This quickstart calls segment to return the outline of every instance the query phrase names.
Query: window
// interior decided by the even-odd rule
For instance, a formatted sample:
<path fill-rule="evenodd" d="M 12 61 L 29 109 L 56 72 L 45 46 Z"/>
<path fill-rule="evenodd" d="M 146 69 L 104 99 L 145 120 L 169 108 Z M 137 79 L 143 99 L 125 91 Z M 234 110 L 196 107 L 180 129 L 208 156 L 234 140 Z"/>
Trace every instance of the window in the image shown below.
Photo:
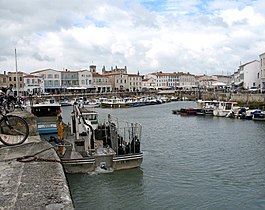
<path fill-rule="evenodd" d="M 59 74 L 56 74 L 55 73 L 54 78 L 58 79 L 59 78 Z"/>
<path fill-rule="evenodd" d="M 53 75 L 52 74 L 48 74 L 47 78 L 49 79 L 53 78 Z"/>
<path fill-rule="evenodd" d="M 20 81 L 22 81 L 22 77 L 20 77 Z"/>
<path fill-rule="evenodd" d="M 14 77 L 14 81 L 16 81 L 16 77 Z"/>
<path fill-rule="evenodd" d="M 54 86 L 59 86 L 59 80 L 55 80 L 54 82 Z"/>

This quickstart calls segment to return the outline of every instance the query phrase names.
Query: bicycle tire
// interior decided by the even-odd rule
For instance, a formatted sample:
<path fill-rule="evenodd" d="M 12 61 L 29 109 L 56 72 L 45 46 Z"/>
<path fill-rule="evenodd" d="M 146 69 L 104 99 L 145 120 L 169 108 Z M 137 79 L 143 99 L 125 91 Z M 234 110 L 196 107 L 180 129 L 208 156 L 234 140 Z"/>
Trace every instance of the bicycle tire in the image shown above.
<path fill-rule="evenodd" d="M 22 118 L 18 116 L 12 115 L 6 115 L 5 117 L 4 115 L 0 122 L 0 141 L 5 145 L 10 146 L 19 145 L 23 143 L 28 138 L 29 134 L 29 127 L 27 122 Z"/>
<path fill-rule="evenodd" d="M 15 104 L 12 102 L 7 102 L 9 101 L 5 102 L 4 102 L 3 106 L 6 111 L 9 112 L 13 112 L 15 109 Z"/>

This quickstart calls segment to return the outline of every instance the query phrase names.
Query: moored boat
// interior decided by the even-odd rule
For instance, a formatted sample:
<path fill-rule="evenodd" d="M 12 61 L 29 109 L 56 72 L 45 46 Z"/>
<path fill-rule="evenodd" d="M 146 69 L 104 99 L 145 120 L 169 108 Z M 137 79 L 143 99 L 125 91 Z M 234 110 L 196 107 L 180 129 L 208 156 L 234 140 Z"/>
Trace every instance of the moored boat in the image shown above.
<path fill-rule="evenodd" d="M 215 110 L 219 103 L 219 102 L 215 100 L 211 101 L 207 101 L 199 100 L 196 102 L 196 106 L 199 110 L 197 114 L 200 115 L 213 115 L 214 108 Z"/>
<path fill-rule="evenodd" d="M 265 111 L 257 110 L 259 111 L 254 112 L 252 118 L 252 120 L 257 121 L 265 121 Z"/>
<path fill-rule="evenodd" d="M 232 109 L 233 111 L 233 106 L 237 103 L 235 102 L 227 102 L 221 101 L 217 104 L 219 105 L 214 109 L 213 114 L 215 116 L 222 117 L 226 117 L 231 111 Z"/>
<path fill-rule="evenodd" d="M 31 107 L 31 113 L 37 116 L 37 129 L 41 138 L 48 138 L 51 136 L 56 135 L 58 134 L 57 119 L 58 114 L 61 112 L 61 106 L 59 103 L 55 103 L 47 102 L 45 103 L 33 104 Z"/>
<path fill-rule="evenodd" d="M 143 154 L 140 148 L 141 130 L 142 128 L 140 124 L 136 123 L 123 122 L 109 115 L 105 122 L 99 124 L 98 117 L 98 113 L 93 110 L 81 108 L 77 105 L 73 105 L 73 109 L 71 127 L 71 134 L 67 134 L 68 137 L 64 139 L 65 147 L 65 153 L 60 156 L 64 168 L 67 173 L 86 173 L 90 172 L 109 173 L 118 170 L 135 168 L 140 166 L 143 160 Z"/>
<path fill-rule="evenodd" d="M 130 106 L 126 105 L 125 101 L 123 99 L 119 98 L 112 98 L 110 99 L 105 100 L 107 101 L 102 101 L 101 104 L 101 108 L 126 108 Z"/>

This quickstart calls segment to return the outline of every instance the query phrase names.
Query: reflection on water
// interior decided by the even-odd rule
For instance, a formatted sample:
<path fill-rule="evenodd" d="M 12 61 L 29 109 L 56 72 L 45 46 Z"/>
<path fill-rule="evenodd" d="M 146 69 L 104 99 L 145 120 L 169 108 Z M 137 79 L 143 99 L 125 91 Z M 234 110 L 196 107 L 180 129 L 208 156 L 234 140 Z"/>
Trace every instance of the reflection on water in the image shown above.
<path fill-rule="evenodd" d="M 144 160 L 140 169 L 121 171 L 112 174 L 90 175 L 68 175 L 72 195 L 77 209 L 206 209 L 265 209 L 265 166 L 265 123 L 252 121 L 210 117 L 183 117 L 172 114 L 171 110 L 183 107 L 191 107 L 196 105 L 192 102 L 174 102 L 166 104 L 144 107 L 124 109 L 97 109 L 104 117 L 109 113 L 122 119 L 141 123 L 143 127 L 141 143 L 144 154 Z M 71 109 L 67 108 L 63 111 L 67 113 Z M 68 115 L 64 113 L 66 119 Z"/>
<path fill-rule="evenodd" d="M 76 175 L 72 174 L 67 176 L 69 182 L 71 187 L 71 192 L 75 197 L 74 201 L 77 209 L 86 207 L 89 209 L 117 209 L 117 207 L 120 209 L 127 209 L 131 206 L 133 208 L 136 202 L 142 206 L 144 205 L 143 188 L 143 174 L 142 170 L 138 168 L 139 169 L 133 169 L 129 172 L 124 170 L 122 171 L 116 171 L 110 174 L 90 174 Z"/>

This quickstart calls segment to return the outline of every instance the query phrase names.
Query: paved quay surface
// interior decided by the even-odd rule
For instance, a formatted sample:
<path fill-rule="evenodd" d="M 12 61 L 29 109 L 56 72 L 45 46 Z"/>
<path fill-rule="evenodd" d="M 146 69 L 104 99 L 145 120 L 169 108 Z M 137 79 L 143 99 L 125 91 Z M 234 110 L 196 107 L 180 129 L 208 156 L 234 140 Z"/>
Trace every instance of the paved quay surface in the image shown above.
<path fill-rule="evenodd" d="M 29 137 L 28 143 L 17 146 L 7 147 L 0 145 L 0 209 L 64 209 L 69 210 L 74 209 L 63 168 L 55 151 L 48 142 L 43 141 L 39 141 L 37 136 Z M 30 158 L 21 160 L 27 160 L 30 162 L 21 162 L 16 159 L 27 155 L 30 156 L 35 155 L 36 159 Z"/>

